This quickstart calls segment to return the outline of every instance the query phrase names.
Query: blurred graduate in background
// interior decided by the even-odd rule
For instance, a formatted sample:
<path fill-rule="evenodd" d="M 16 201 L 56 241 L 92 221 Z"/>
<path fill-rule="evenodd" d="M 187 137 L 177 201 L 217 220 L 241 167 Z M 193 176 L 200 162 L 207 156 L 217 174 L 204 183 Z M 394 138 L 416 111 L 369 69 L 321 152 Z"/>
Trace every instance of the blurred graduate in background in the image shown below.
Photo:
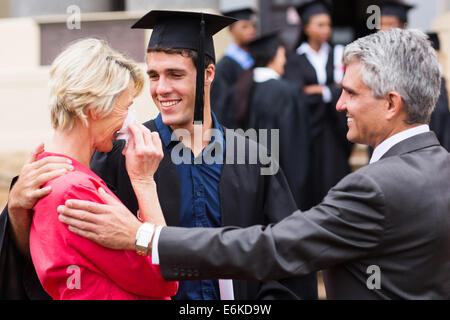
<path fill-rule="evenodd" d="M 244 72 L 237 82 L 234 94 L 230 95 L 229 104 L 234 106 L 233 112 L 228 113 L 230 123 L 237 128 L 250 129 L 279 129 L 279 141 L 268 140 L 268 149 L 272 150 L 270 144 L 279 142 L 279 163 L 285 174 L 297 204 L 299 208 L 305 201 L 305 185 L 308 166 L 308 133 L 307 110 L 304 104 L 305 98 L 295 85 L 288 81 L 281 78 L 285 72 L 286 50 L 279 37 L 279 33 L 275 31 L 264 35 L 249 43 L 249 51 L 254 61 L 254 66 Z"/>
<path fill-rule="evenodd" d="M 445 79 L 444 75 L 441 79 L 441 92 L 430 120 L 430 129 L 435 132 L 436 135 L 441 144 L 446 150 L 450 152 L 450 114 L 448 96 Z M 440 45 L 438 35 L 435 33 L 428 33 L 429 38 L 432 44 L 434 49 L 439 53 Z"/>
<path fill-rule="evenodd" d="M 331 187 L 351 171 L 348 161 L 351 151 L 352 145 L 346 138 L 347 127 L 345 114 L 336 112 L 335 106 L 341 92 L 340 83 L 343 77 L 344 71 L 342 60 L 343 46 L 334 46 L 328 43 L 332 33 L 330 10 L 323 1 L 313 1 L 302 5 L 297 9 L 301 19 L 301 30 L 296 52 L 289 56 L 286 67 L 285 78 L 296 84 L 298 89 L 306 94 L 306 104 L 308 109 L 310 146 L 309 153 L 309 167 L 307 181 L 309 193 L 307 197 L 308 201 L 299 209 L 306 210 L 319 203 Z"/>
<path fill-rule="evenodd" d="M 229 30 L 233 39 L 232 43 L 228 47 L 223 57 L 217 62 L 216 67 L 215 78 L 211 90 L 211 104 L 212 110 L 218 119 L 224 126 L 229 127 L 232 125 L 226 121 L 225 115 L 230 111 L 228 106 L 226 100 L 231 90 L 242 73 L 252 67 L 254 62 L 248 51 L 248 43 L 256 37 L 257 31 L 254 23 L 251 19 L 255 12 L 249 6 L 235 10 L 223 12 L 223 15 L 231 17 L 239 20 L 229 26 Z"/>
<path fill-rule="evenodd" d="M 408 18 L 407 20 L 408 11 L 415 7 L 404 3 L 400 3 L 395 1 L 386 1 L 381 5 L 380 26 L 380 30 L 390 30 L 394 28 L 407 29 L 408 25 Z"/>

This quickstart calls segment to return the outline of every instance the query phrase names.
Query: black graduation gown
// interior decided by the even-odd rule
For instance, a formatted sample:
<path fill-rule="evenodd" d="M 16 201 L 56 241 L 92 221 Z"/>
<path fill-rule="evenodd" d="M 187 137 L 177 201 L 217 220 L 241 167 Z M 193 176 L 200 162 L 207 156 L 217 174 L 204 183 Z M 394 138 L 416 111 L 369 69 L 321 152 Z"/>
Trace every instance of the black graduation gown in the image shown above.
<path fill-rule="evenodd" d="M 45 292 L 40 283 L 34 268 L 31 257 L 24 257 L 16 246 L 14 241 L 11 236 L 11 232 L 7 207 L 6 205 L 0 216 L 0 300 L 48 300 L 52 298 Z M 11 188 L 17 179 L 17 176 L 12 181 Z"/>
<path fill-rule="evenodd" d="M 257 224 L 264 224 L 274 223 L 289 215 L 297 208 L 282 170 L 278 171 L 276 175 L 260 175 L 260 169 L 264 166 L 260 164 L 249 164 L 248 157 L 249 151 L 246 155 L 247 159 L 246 164 L 236 164 L 237 152 L 234 152 L 235 164 L 224 163 L 219 184 L 219 190 L 222 226 L 234 226 L 245 227 Z M 255 281 L 233 280 L 234 294 L 236 300 L 261 299 L 317 299 L 317 281 L 315 275 L 310 275 L 305 277 L 275 281 L 259 282 Z M 96 153 L 91 162 L 91 167 L 112 189 L 122 201 L 132 212 L 136 213 L 138 209 L 138 204 L 125 168 L 125 159 L 122 154 L 123 142 L 116 142 L 111 153 Z M 164 156 L 154 177 L 157 184 L 158 195 L 167 226 L 179 226 L 180 220 L 180 185 L 178 173 L 176 167 L 172 162 L 168 150 L 163 146 Z M 228 142 L 234 141 L 234 151 L 239 143 L 243 143 L 252 152 L 257 152 L 256 143 L 237 134 L 228 132 L 225 138 Z M 144 125 L 153 131 L 158 131 L 152 119 Z M 230 146 L 226 144 L 226 153 Z"/>
<path fill-rule="evenodd" d="M 441 85 L 441 92 L 430 120 L 430 129 L 435 132 L 437 137 L 441 144 L 446 150 L 450 152 L 450 113 L 449 108 L 448 95 L 446 87 L 446 83 L 444 78 L 442 78 Z"/>
<path fill-rule="evenodd" d="M 216 65 L 214 82 L 212 84 L 210 98 L 211 96 L 211 107 L 219 122 L 226 127 L 230 127 L 230 123 L 227 122 L 229 118 L 227 115 L 230 111 L 227 101 L 229 95 L 237 81 L 244 71 L 240 64 L 232 58 L 228 56 L 224 56 Z"/>
<path fill-rule="evenodd" d="M 308 120 L 307 109 L 304 103 L 304 95 L 291 83 L 283 79 L 273 79 L 253 84 L 251 95 L 249 102 L 248 119 L 245 129 L 252 128 L 257 129 L 279 129 L 279 163 L 286 177 L 298 207 L 301 208 L 305 202 L 305 187 L 308 168 L 309 138 L 308 140 Z M 271 150 L 270 144 L 267 149 Z"/>
<path fill-rule="evenodd" d="M 326 84 L 332 93 L 332 101 L 328 103 L 323 102 L 322 95 L 306 95 L 306 103 L 308 110 L 310 146 L 309 170 L 307 179 L 308 191 L 307 204 L 299 209 L 306 210 L 319 203 L 331 188 L 346 175 L 350 172 L 349 159 L 351 152 L 352 144 L 346 139 L 347 127 L 345 114 L 337 111 L 335 107 L 342 90 L 334 85 L 334 57 L 333 48 L 331 48 L 326 67 L 327 76 L 327 80 Z M 309 85 L 318 84 L 317 76 L 315 70 L 307 58 L 305 54 L 299 55 L 295 53 L 288 57 L 285 69 L 285 78 L 298 85 L 299 89 L 303 91 L 303 87 Z"/>

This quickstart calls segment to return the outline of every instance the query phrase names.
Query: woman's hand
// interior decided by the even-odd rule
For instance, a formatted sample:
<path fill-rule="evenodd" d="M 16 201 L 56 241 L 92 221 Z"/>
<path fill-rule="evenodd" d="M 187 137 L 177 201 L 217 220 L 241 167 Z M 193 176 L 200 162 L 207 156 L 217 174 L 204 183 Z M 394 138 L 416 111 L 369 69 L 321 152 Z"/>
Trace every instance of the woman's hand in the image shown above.
<path fill-rule="evenodd" d="M 165 220 L 159 203 L 156 184 L 153 177 L 160 163 L 164 156 L 162 149 L 162 142 L 157 132 L 150 132 L 150 130 L 141 124 L 132 124 L 130 127 L 131 136 L 128 143 L 123 152 L 126 159 L 126 168 L 136 196 L 138 201 L 139 207 L 140 217 L 143 221 L 150 222 L 161 225 L 165 225 Z"/>
<path fill-rule="evenodd" d="M 136 124 L 136 123 L 129 126 L 131 136 L 127 145 L 123 150 L 126 160 L 126 168 L 131 181 L 133 183 L 145 184 L 153 181 L 153 177 L 158 167 L 160 162 L 164 156 L 162 149 L 162 144 L 158 132 L 152 132 L 147 128 L 141 124 Z"/>

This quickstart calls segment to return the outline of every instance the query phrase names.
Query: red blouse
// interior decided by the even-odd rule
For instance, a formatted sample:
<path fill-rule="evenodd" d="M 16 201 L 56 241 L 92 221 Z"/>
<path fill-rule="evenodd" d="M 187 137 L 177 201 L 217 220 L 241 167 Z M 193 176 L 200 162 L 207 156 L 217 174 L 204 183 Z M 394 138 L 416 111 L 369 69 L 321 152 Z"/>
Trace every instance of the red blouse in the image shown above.
<path fill-rule="evenodd" d="M 77 161 L 68 157 L 72 162 L 74 170 L 47 183 L 52 187 L 51 193 L 37 202 L 34 208 L 34 213 L 30 236 L 30 251 L 35 268 L 40 281 L 47 293 L 54 299 L 163 299 L 167 300 L 177 292 L 178 283 L 165 281 L 162 277 L 159 266 L 151 264 L 151 256 L 142 257 L 132 250 L 114 250 L 105 248 L 87 239 L 81 237 L 69 231 L 67 226 L 58 220 L 57 206 L 64 204 L 67 199 L 78 199 L 104 203 L 100 197 L 97 190 L 100 186 L 109 194 L 117 198 L 108 188 L 103 180 L 99 178 L 96 174 Z M 53 155 L 64 156 L 45 152 L 39 155 L 38 159 Z"/>

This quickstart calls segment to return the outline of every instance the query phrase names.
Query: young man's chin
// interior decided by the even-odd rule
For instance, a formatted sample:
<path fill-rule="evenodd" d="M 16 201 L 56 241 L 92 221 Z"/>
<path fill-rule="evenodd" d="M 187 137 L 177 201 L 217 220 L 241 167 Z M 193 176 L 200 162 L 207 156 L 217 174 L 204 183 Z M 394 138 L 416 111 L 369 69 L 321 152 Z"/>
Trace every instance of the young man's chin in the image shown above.
<path fill-rule="evenodd" d="M 185 124 L 186 126 L 186 121 L 182 121 L 182 120 L 179 116 L 163 114 L 165 113 L 161 111 L 162 121 L 166 126 L 170 126 L 172 127 L 174 126 L 179 127 L 183 127 Z"/>

